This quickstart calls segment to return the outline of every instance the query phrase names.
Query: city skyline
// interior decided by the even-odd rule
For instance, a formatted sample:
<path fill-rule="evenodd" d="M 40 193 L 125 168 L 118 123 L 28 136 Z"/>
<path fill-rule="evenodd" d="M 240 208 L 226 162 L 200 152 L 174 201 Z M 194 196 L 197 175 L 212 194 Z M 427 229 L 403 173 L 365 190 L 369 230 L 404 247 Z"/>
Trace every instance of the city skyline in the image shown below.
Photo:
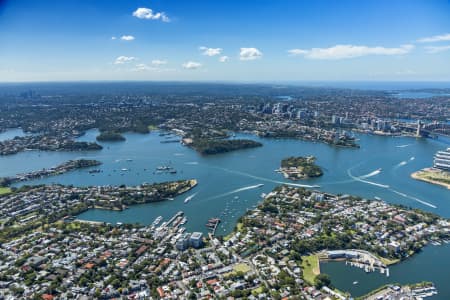
<path fill-rule="evenodd" d="M 309 2 L 289 1 L 260 1 L 257 6 L 250 2 L 228 1 L 215 2 L 201 1 L 192 2 L 180 1 L 67 1 L 56 3 L 52 1 L 7 1 L 0 1 L 0 82 L 31 81 L 128 80 L 273 82 L 284 81 L 450 81 L 449 63 L 450 59 L 450 22 L 445 14 L 450 8 L 448 1 L 354 1 L 341 1 L 337 3 L 326 1 Z"/>

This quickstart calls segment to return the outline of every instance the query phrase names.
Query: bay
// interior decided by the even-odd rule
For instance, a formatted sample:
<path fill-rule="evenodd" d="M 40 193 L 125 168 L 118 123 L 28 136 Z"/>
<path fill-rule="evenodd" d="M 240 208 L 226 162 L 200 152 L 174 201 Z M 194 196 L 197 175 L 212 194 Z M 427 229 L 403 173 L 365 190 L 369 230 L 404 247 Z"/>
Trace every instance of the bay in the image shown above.
<path fill-rule="evenodd" d="M 222 219 L 217 233 L 225 235 L 232 231 L 238 218 L 261 201 L 260 193 L 267 193 L 280 184 L 290 182 L 274 171 L 284 157 L 313 155 L 317 157 L 317 163 L 325 169 L 323 177 L 295 183 L 307 186 L 320 186 L 319 190 L 334 193 L 351 194 L 369 198 L 379 197 L 388 202 L 401 204 L 426 210 L 448 218 L 450 214 L 450 191 L 446 188 L 414 180 L 409 176 L 412 172 L 431 166 L 435 152 L 449 146 L 449 139 L 419 139 L 408 137 L 387 137 L 367 135 L 357 135 L 361 149 L 338 148 L 323 144 L 290 139 L 261 139 L 251 134 L 237 134 L 235 138 L 247 138 L 262 142 L 263 147 L 210 156 L 203 156 L 178 143 L 160 143 L 168 139 L 157 132 L 146 134 L 125 133 L 125 142 L 103 143 L 103 150 L 90 152 L 51 152 L 29 151 L 9 156 L 0 156 L 0 176 L 10 176 L 15 174 L 54 166 L 70 159 L 85 158 L 100 160 L 102 173 L 88 174 L 89 169 L 79 170 L 61 175 L 27 182 L 27 184 L 58 183 L 80 186 L 93 185 L 136 185 L 146 183 L 195 178 L 199 184 L 192 190 L 169 201 L 133 206 L 121 212 L 94 209 L 77 216 L 81 219 L 97 221 L 149 224 L 160 214 L 166 220 L 182 209 L 188 218 L 187 230 L 206 232 L 205 224 L 210 217 L 218 217 Z M 393 267 L 388 282 L 397 282 L 404 273 L 405 282 L 418 282 L 426 279 L 435 282 L 440 293 L 436 299 L 446 299 L 439 295 L 450 295 L 450 286 L 442 284 L 442 278 L 450 278 L 450 268 L 438 264 L 450 254 L 450 246 L 429 247 L 409 261 L 419 261 L 415 265 L 408 261 Z M 354 282 L 352 272 L 359 271 L 349 267 L 329 269 L 325 265 L 324 270 L 330 273 L 333 280 L 349 277 L 345 284 L 336 282 L 336 286 L 344 290 L 359 289 L 355 291 L 356 295 L 376 287 L 371 277 L 363 274 L 357 287 L 347 286 L 348 282 Z M 177 174 L 155 174 L 156 167 L 168 164 L 177 170 Z M 98 131 L 90 130 L 78 140 L 85 141 L 94 141 Z M 430 267 L 428 274 L 423 272 L 423 266 L 435 266 L 436 270 Z M 185 205 L 183 199 L 195 193 L 194 197 Z M 432 251 L 439 251 L 438 256 Z"/>

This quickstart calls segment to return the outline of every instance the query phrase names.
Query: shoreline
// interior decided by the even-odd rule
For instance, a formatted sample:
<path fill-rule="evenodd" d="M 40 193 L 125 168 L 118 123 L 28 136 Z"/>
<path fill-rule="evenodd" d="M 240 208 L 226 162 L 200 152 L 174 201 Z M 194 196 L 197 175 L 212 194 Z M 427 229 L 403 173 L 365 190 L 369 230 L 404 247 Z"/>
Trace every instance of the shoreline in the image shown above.
<path fill-rule="evenodd" d="M 161 202 L 169 200 L 169 198 L 165 197 L 166 198 L 162 198 L 154 200 L 138 203 L 129 204 L 127 205 L 123 204 L 121 208 L 117 207 L 102 206 L 97 204 L 97 205 L 90 206 L 89 209 L 99 209 L 103 210 L 116 211 L 120 212 L 125 210 L 129 208 L 131 206 L 141 204 L 147 204 L 152 203 Z M 173 195 L 176 197 L 181 195 L 191 190 L 198 185 L 198 183 L 197 179 L 191 179 L 185 181 L 189 181 L 189 186 L 186 186 L 186 187 L 179 190 L 176 195 Z"/>
<path fill-rule="evenodd" d="M 450 189 L 450 184 L 448 184 L 444 182 L 439 181 L 427 178 L 421 177 L 420 174 L 428 172 L 435 172 L 433 168 L 425 168 L 418 171 L 414 172 L 410 175 L 413 179 L 429 183 L 445 187 L 448 189 Z"/>

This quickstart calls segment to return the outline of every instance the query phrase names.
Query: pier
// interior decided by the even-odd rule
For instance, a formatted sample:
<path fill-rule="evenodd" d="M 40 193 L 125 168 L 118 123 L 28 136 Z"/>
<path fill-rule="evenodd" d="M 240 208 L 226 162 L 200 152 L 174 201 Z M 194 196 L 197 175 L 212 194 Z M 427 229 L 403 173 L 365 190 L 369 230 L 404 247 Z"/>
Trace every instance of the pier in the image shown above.
<path fill-rule="evenodd" d="M 176 219 L 181 216 L 185 214 L 184 213 L 183 211 L 180 211 L 176 213 L 172 218 L 168 220 L 164 227 L 168 227 L 171 223 L 175 221 L 175 219 Z"/>
<path fill-rule="evenodd" d="M 211 235 L 213 235 L 214 236 L 219 223 L 222 221 L 218 218 L 211 218 L 210 220 L 209 218 L 207 225 L 206 223 L 206 228 L 207 226 L 210 231 L 211 229 Z"/>

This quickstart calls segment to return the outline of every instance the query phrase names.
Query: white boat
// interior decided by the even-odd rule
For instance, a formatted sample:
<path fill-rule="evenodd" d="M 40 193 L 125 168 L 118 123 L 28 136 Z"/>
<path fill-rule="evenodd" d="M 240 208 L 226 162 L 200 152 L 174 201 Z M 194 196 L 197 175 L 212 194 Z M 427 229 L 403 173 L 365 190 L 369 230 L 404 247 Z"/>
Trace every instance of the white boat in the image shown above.
<path fill-rule="evenodd" d="M 194 196 L 198 193 L 195 193 L 185 198 L 184 203 L 188 203 L 193 197 L 196 197 Z"/>
<path fill-rule="evenodd" d="M 155 226 L 158 225 L 163 218 L 162 216 L 158 216 L 154 221 L 152 224 Z"/>
<path fill-rule="evenodd" d="M 353 284 L 354 285 L 358 284 L 358 281 L 354 281 Z"/>

